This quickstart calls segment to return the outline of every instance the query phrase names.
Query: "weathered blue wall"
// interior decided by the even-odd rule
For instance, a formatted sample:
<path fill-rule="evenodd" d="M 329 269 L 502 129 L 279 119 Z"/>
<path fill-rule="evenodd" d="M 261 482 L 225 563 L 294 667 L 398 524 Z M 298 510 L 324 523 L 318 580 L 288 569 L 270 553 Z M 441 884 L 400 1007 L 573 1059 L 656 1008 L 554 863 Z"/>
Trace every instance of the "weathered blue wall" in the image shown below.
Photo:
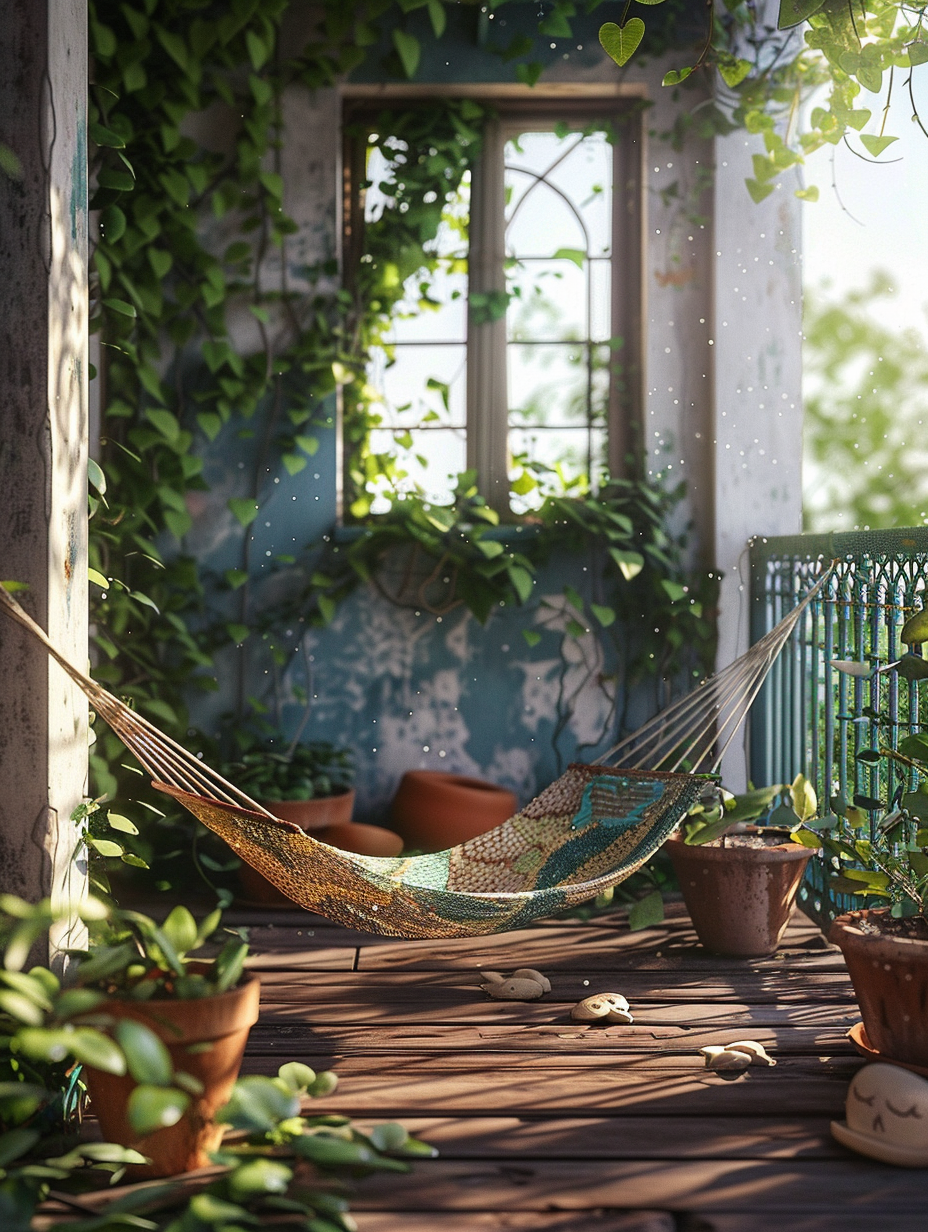
<path fill-rule="evenodd" d="M 589 577 L 582 561 L 559 561 L 541 574 L 529 610 L 499 610 L 483 627 L 459 609 L 440 619 L 395 607 L 364 586 L 340 607 L 330 628 L 293 631 L 293 661 L 277 685 L 257 638 L 219 656 L 216 693 L 194 703 L 193 722 L 214 732 L 223 711 L 234 710 L 243 696 L 278 697 L 287 734 L 296 731 L 304 711 L 293 695 L 311 658 L 313 705 L 304 738 L 328 739 L 356 750 L 360 818 L 381 816 L 404 769 L 430 767 L 481 775 L 506 785 L 527 800 L 577 754 L 588 761 L 612 742 L 616 721 L 598 675 L 613 668 L 598 662 L 591 638 L 567 644 L 566 671 L 558 634 L 551 632 L 530 650 L 521 633 L 536 621 L 541 597 L 560 603 L 565 581 L 586 594 Z M 695 234 L 679 237 L 678 207 L 659 193 L 666 180 L 697 181 L 706 149 L 695 141 L 687 152 L 660 151 L 661 166 L 650 167 L 649 286 L 647 445 L 661 465 L 670 461 L 674 480 L 689 477 L 697 514 L 708 507 L 706 334 L 710 288 L 709 232 L 689 223 Z M 299 476 L 259 462 L 260 442 L 227 432 L 208 449 L 206 477 L 212 488 L 193 503 L 194 527 L 184 544 L 215 572 L 242 567 L 242 530 L 227 506 L 230 497 L 251 495 L 258 465 L 261 511 L 249 530 L 249 603 L 274 604 L 280 582 L 265 583 L 279 554 L 291 554 L 334 529 L 336 514 L 336 452 L 333 428 L 320 432 L 320 449 Z M 285 208 L 302 226 L 291 245 L 291 285 L 298 285 L 304 263 L 322 260 L 336 252 L 340 100 L 336 91 L 292 91 L 285 96 Z M 622 78 L 655 100 L 654 125 L 668 131 L 679 106 L 659 85 L 667 63 L 639 64 L 622 76 L 597 48 L 598 11 L 571 40 L 552 38 L 542 82 L 615 85 Z M 459 44 L 442 62 L 428 49 L 418 80 L 483 82 L 515 80 L 515 67 L 487 54 L 480 45 L 476 11 L 462 11 Z M 637 695 L 624 718 L 632 728 L 656 708 L 654 688 Z M 488 26 L 534 21 L 535 6 L 506 6 Z M 666 279 L 661 271 L 676 267 L 678 241 L 691 268 L 683 282 Z M 239 620 L 242 592 L 220 597 L 229 620 Z M 568 698 L 569 720 L 552 748 L 559 721 L 559 698 Z M 426 15 L 410 13 L 410 31 Z"/>

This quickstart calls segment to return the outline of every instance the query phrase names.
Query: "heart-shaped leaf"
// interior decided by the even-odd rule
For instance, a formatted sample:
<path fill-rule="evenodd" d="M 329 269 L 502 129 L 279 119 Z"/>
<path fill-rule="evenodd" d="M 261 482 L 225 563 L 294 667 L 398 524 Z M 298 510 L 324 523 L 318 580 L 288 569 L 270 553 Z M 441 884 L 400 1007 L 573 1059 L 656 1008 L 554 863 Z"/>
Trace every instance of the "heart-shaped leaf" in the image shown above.
<path fill-rule="evenodd" d="M 692 67 L 686 67 L 679 70 L 671 70 L 666 73 L 662 81 L 662 86 L 670 86 L 679 84 L 687 78 L 693 72 Z"/>
<path fill-rule="evenodd" d="M 778 28 L 782 30 L 790 28 L 803 22 L 823 7 L 825 0 L 781 0 L 778 17 Z"/>
<path fill-rule="evenodd" d="M 861 142 L 867 150 L 874 158 L 878 157 L 888 146 L 898 139 L 892 136 L 883 136 L 861 135 Z"/>
<path fill-rule="evenodd" d="M 640 44 L 645 32 L 644 22 L 638 18 L 631 18 L 622 27 L 613 22 L 604 23 L 599 32 L 599 40 L 606 53 L 620 66 L 625 66 Z"/>
<path fill-rule="evenodd" d="M 752 66 L 749 60 L 732 57 L 723 62 L 719 62 L 718 69 L 722 78 L 729 87 L 733 88 L 740 84 L 750 73 Z"/>

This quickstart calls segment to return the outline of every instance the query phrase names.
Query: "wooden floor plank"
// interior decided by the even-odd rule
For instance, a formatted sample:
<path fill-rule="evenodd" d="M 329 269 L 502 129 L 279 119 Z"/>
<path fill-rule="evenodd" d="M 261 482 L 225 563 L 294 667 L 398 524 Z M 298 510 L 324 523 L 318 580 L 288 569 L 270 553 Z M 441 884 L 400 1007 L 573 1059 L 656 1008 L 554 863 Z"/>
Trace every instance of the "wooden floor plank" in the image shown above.
<path fill-rule="evenodd" d="M 737 975 L 727 978 L 714 975 L 700 976 L 681 972 L 613 972 L 588 976 L 583 971 L 572 976 L 547 971 L 552 987 L 538 1004 L 564 1004 L 570 1009 L 580 1000 L 599 992 L 619 992 L 633 1004 L 642 1001 L 744 1001 L 757 1005 L 808 1001 L 813 990 L 816 1003 L 854 1003 L 854 991 L 847 973 L 818 973 L 813 977 L 791 971 Z M 485 982 L 479 973 L 382 971 L 356 971 L 346 981 L 341 970 L 321 971 L 311 980 L 294 977 L 291 971 L 267 971 L 262 977 L 266 1001 L 313 1001 L 321 989 L 345 988 L 361 999 L 413 1004 L 427 998 L 453 998 L 463 996 L 493 1002 L 480 986 Z M 253 964 L 254 969 L 264 970 L 265 955 Z"/>
<path fill-rule="evenodd" d="M 443 1161 L 474 1159 L 785 1159 L 848 1159 L 848 1153 L 832 1139 L 827 1116 L 703 1116 L 673 1117 L 624 1115 L 615 1117 L 529 1119 L 510 1116 L 488 1117 L 406 1117 L 403 1122 L 409 1131 L 437 1148 Z"/>
<path fill-rule="evenodd" d="M 732 1082 L 705 1070 L 600 1067 L 564 1069 L 538 1063 L 521 1072 L 504 1069 L 430 1069 L 423 1064 L 386 1066 L 370 1064 L 354 1069 L 355 1058 L 347 1058 L 337 1064 L 338 1091 L 314 1107 L 322 1111 L 353 1116 L 385 1116 L 393 1118 L 427 1114 L 492 1114 L 502 1112 L 532 1116 L 593 1116 L 626 1112 L 667 1116 L 752 1114 L 761 1106 L 768 1115 L 842 1116 L 847 1085 L 857 1066 L 854 1061 L 833 1062 L 816 1073 L 811 1067 L 787 1077 L 778 1070 L 743 1074 Z M 283 1060 L 303 1060 L 292 1051 L 281 1057 L 246 1057 L 246 1072 L 273 1075 Z"/>
<path fill-rule="evenodd" d="M 753 1160 L 693 1161 L 576 1161 L 430 1162 L 417 1165 L 414 1184 L 406 1176 L 388 1175 L 372 1177 L 359 1192 L 354 1204 L 358 1210 L 397 1207 L 413 1211 L 523 1210 L 560 1211 L 610 1207 L 624 1209 L 659 1208 L 674 1211 L 753 1212 L 771 1214 L 796 1209 L 833 1216 L 837 1202 L 848 1215 L 867 1211 L 875 1221 L 872 1227 L 895 1232 L 897 1215 L 925 1214 L 925 1176 L 922 1170 L 866 1164 L 850 1157 L 844 1160 L 782 1161 Z M 780 1219 L 784 1232 L 793 1226 Z"/>
<path fill-rule="evenodd" d="M 358 1232 L 675 1232 L 677 1225 L 672 1213 L 659 1211 L 615 1212 L 584 1211 L 580 1214 L 573 1213 L 513 1212 L 471 1212 L 465 1215 L 441 1213 L 440 1229 L 436 1224 L 434 1214 L 403 1210 L 392 1212 L 358 1212 L 356 1219 Z"/>
<path fill-rule="evenodd" d="M 350 987 L 315 986 L 311 997 L 288 1003 L 262 998 L 262 1020 L 267 1023 L 293 1020 L 314 1023 L 357 1025 L 364 1023 L 395 1026 L 402 1024 L 521 1025 L 559 1025 L 570 1029 L 569 1006 L 541 1002 L 523 1003 L 471 999 L 466 990 L 449 990 L 448 994 L 405 999 L 377 995 L 365 997 L 360 991 L 354 996 Z M 827 1026 L 846 1031 L 861 1018 L 855 1006 L 831 1003 L 817 1004 L 800 999 L 793 1003 L 753 1005 L 739 1002 L 634 1003 L 635 1026 L 699 1025 L 705 1029 L 730 1027 Z"/>
<path fill-rule="evenodd" d="M 492 1059 L 496 1053 L 544 1053 L 556 1056 L 564 1052 L 587 1053 L 600 1057 L 629 1052 L 694 1053 L 704 1046 L 733 1043 L 745 1037 L 743 1027 L 703 1027 L 699 1025 L 629 1026 L 602 1026 L 570 1022 L 536 1025 L 371 1025 L 359 1027 L 302 1021 L 263 1020 L 252 1029 L 248 1051 L 254 1056 L 294 1047 L 304 1054 L 332 1055 L 399 1056 L 407 1051 L 444 1053 L 476 1050 Z M 855 1055 L 844 1028 L 828 1022 L 820 1026 L 754 1026 L 750 1035 L 773 1055 Z"/>

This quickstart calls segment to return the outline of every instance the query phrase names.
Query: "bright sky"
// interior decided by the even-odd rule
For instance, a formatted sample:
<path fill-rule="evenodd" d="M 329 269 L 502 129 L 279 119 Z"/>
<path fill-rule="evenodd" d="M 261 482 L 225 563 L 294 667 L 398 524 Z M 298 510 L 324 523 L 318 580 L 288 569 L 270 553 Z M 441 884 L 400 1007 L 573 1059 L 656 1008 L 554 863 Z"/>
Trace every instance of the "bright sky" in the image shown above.
<path fill-rule="evenodd" d="M 820 201 L 803 205 L 804 282 L 808 287 L 818 287 L 827 277 L 838 292 L 864 286 L 870 269 L 883 268 L 891 275 L 897 292 L 895 301 L 880 301 L 886 322 L 897 326 L 916 325 L 928 336 L 928 139 L 911 118 L 911 105 L 898 80 L 885 133 L 899 137 L 880 157 L 885 166 L 875 166 L 856 157 L 845 145 L 827 146 L 806 161 L 806 183 L 819 185 Z M 928 74 L 921 71 L 917 96 L 924 125 L 928 129 Z M 870 106 L 876 117 L 884 99 L 862 95 L 857 104 Z M 838 193 L 832 187 L 832 169 Z M 872 120 L 867 131 L 876 131 Z"/>

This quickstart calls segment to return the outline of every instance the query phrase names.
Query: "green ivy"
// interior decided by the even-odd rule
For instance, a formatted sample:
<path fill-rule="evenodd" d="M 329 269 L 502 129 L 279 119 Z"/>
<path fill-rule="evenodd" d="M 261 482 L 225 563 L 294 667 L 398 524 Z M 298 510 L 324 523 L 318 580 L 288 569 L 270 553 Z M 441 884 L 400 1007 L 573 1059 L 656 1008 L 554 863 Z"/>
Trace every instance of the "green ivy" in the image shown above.
<path fill-rule="evenodd" d="M 92 470 L 91 574 L 96 676 L 178 739 L 189 738 L 187 703 L 195 691 L 215 689 L 214 654 L 234 645 L 242 665 L 256 630 L 273 654 L 280 653 L 250 587 L 249 534 L 242 533 L 240 560 L 219 579 L 207 578 L 183 542 L 192 525 L 191 506 L 204 499 L 203 456 L 211 441 L 249 440 L 251 488 L 228 504 L 244 532 L 259 514 L 268 467 L 300 473 L 317 448 L 337 385 L 343 390 L 353 513 L 362 518 L 370 512 L 365 486 L 373 475 L 395 480 L 397 461 L 369 448 L 373 416 L 363 380 L 366 352 L 383 336 L 408 275 L 422 271 L 424 285 L 435 260 L 427 247 L 479 146 L 483 109 L 465 100 L 394 115 L 381 131 L 401 135 L 410 151 L 396 205 L 367 230 L 370 259 L 340 292 L 325 289 L 337 269 L 331 261 L 305 272 L 309 288 L 293 289 L 284 275 L 267 282 L 268 256 L 287 272 L 289 238 L 297 228 L 282 208 L 280 95 L 287 86 L 326 87 L 389 43 L 385 70 L 412 77 L 421 58 L 423 37 L 440 39 L 457 5 L 386 0 L 346 5 L 324 0 L 312 40 L 293 57 L 283 29 L 288 0 L 131 0 L 91 0 L 92 208 L 100 222 L 93 255 L 92 321 L 105 355 L 100 467 Z M 456 506 L 439 511 L 414 498 L 366 528 L 343 574 L 322 571 L 305 595 L 306 613 L 324 620 L 391 543 L 429 552 L 435 535 L 457 574 L 457 600 L 483 619 L 496 603 L 526 603 L 539 563 L 576 530 L 567 504 L 548 503 L 539 514 L 531 551 L 510 551 L 487 534 L 491 523 L 464 476 Z M 648 635 L 634 650 L 621 649 L 626 676 L 673 666 L 686 570 L 652 556 L 646 581 L 621 585 L 647 595 Z M 97 791 L 138 798 L 140 784 L 119 767 L 124 755 L 116 737 L 102 730 L 93 757 Z M 511 61 L 570 33 L 571 4 L 544 7 L 535 40 L 489 50 Z M 596 608 L 625 620 L 627 601 L 598 592 L 577 621 L 605 631 Z M 227 141 L 218 149 L 195 139 L 199 115 L 207 111 L 227 117 Z M 245 354 L 232 342 L 231 319 L 248 313 L 260 343 Z M 610 543 L 605 521 L 596 540 L 605 553 L 638 550 Z M 429 29 L 413 21 L 418 8 L 427 8 Z M 140 842 L 133 853 L 144 862 L 149 848 Z M 635 496 L 647 504 L 647 484 Z"/>

